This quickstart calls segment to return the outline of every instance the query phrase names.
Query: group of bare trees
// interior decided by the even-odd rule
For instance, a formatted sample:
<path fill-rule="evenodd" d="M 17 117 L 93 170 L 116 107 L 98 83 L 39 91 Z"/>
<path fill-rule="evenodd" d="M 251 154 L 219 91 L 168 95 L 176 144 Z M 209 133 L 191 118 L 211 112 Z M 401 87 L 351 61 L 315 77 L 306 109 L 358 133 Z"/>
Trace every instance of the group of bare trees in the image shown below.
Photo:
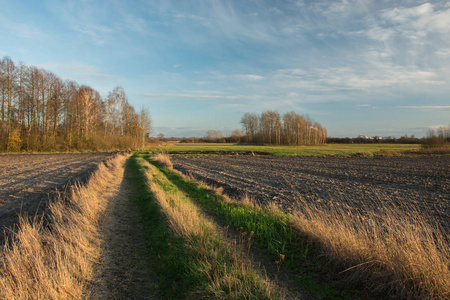
<path fill-rule="evenodd" d="M 292 111 L 284 114 L 282 118 L 277 111 L 265 111 L 258 115 L 255 113 L 245 113 L 241 119 L 241 123 L 245 132 L 247 142 L 261 144 L 284 145 L 318 145 L 326 143 L 327 135 L 326 129 L 316 122 L 312 120 L 307 116 L 302 116 Z"/>
<path fill-rule="evenodd" d="M 429 129 L 429 130 L 425 138 L 423 138 L 422 144 L 424 148 L 432 148 L 448 146 L 450 145 L 450 125 L 448 126 L 441 126 L 436 129 Z"/>
<path fill-rule="evenodd" d="M 29 151 L 44 151 L 91 150 L 134 149 L 142 147 L 151 129 L 151 121 L 148 111 L 144 108 L 138 114 L 128 102 L 125 92 L 121 87 L 117 87 L 109 93 L 106 99 L 102 99 L 99 92 L 88 86 L 84 85 L 79 86 L 75 81 L 64 81 L 54 74 L 33 66 L 28 66 L 21 63 L 17 65 L 8 57 L 4 57 L 0 62 L 0 152 Z"/>

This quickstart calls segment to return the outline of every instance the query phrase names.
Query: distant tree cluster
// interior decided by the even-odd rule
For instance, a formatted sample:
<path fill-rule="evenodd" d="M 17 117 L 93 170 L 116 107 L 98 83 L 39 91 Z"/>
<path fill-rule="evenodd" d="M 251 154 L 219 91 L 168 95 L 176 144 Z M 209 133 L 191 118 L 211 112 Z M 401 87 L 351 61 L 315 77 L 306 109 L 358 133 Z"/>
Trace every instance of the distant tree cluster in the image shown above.
<path fill-rule="evenodd" d="M 369 138 L 362 138 L 358 137 L 354 138 L 345 137 L 341 138 L 335 137 L 327 137 L 327 143 L 334 144 L 418 144 L 422 142 L 422 140 L 418 138 L 413 135 L 407 136 L 409 135 L 404 135 L 399 138 L 391 137 L 387 137 L 383 138 L 379 137 Z"/>
<path fill-rule="evenodd" d="M 422 143 L 424 148 L 433 148 L 446 146 L 450 145 L 450 125 L 448 126 L 442 126 L 436 129 L 430 129 L 427 134 L 427 136 L 423 139 L 423 143 Z"/>
<path fill-rule="evenodd" d="M 0 152 L 31 151 L 103 150 L 135 149 L 143 146 L 151 128 L 151 121 L 148 111 L 144 109 L 139 113 L 129 104 L 125 92 L 121 87 L 117 87 L 103 100 L 99 93 L 89 86 L 83 85 L 79 86 L 75 81 L 64 81 L 54 74 L 36 67 L 22 64 L 16 65 L 9 57 L 5 57 L 0 62 Z"/>
<path fill-rule="evenodd" d="M 277 111 L 265 111 L 258 115 L 255 113 L 245 113 L 241 119 L 241 123 L 245 132 L 247 142 L 259 144 L 284 145 L 320 145 L 326 143 L 327 135 L 326 129 L 316 122 L 312 120 L 307 116 L 303 116 L 291 111 L 285 114 L 281 117 Z"/>

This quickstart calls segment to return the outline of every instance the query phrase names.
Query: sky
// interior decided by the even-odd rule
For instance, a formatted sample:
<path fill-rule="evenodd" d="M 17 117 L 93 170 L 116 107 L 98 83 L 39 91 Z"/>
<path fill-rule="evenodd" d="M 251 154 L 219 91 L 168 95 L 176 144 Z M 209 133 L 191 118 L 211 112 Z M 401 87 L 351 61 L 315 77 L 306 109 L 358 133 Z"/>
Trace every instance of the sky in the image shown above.
<path fill-rule="evenodd" d="M 281 114 L 292 111 L 307 115 L 324 126 L 332 137 L 381 136 L 426 135 L 428 129 L 450 125 L 450 1 L 387 1 L 343 0 L 339 1 L 263 0 L 146 0 L 73 0 L 0 0 L 0 57 L 9 56 L 16 64 L 21 62 L 51 71 L 61 78 L 92 86 L 104 97 L 117 86 L 123 87 L 130 103 L 138 112 L 143 106 L 150 111 L 153 124 L 153 136 L 200 137 L 213 128 L 227 134 L 236 129 L 241 129 L 240 119 L 244 113 L 276 110 Z"/>

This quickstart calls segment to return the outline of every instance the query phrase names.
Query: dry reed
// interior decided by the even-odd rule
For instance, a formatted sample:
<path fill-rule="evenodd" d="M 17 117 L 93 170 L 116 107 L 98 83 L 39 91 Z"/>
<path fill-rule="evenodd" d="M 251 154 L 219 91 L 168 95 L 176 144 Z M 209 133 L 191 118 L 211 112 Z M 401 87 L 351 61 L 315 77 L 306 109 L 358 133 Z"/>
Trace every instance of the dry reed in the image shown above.
<path fill-rule="evenodd" d="M 70 196 L 66 199 L 60 198 L 50 204 L 49 211 L 50 221 L 48 225 L 43 224 L 43 218 L 36 218 L 32 220 L 22 217 L 17 231 L 4 247 L 0 257 L 0 299 L 80 299 L 89 297 L 87 287 L 94 275 L 94 267 L 100 255 L 100 242 L 99 223 L 106 206 L 107 199 L 119 184 L 123 175 L 123 167 L 125 156 L 119 155 L 104 164 L 100 164 L 85 186 L 76 185 L 72 188 Z"/>
<path fill-rule="evenodd" d="M 152 157 L 152 159 L 160 163 L 170 169 L 174 168 L 173 167 L 173 164 L 169 156 L 169 155 L 161 153 L 158 154 Z"/>
<path fill-rule="evenodd" d="M 348 275 L 350 281 L 358 280 L 363 282 L 372 290 L 402 297 L 420 299 L 448 299 L 450 295 L 450 248 L 445 234 L 433 219 L 417 209 L 403 203 L 401 206 L 387 205 L 380 202 L 359 211 L 352 210 L 339 199 L 336 203 L 314 204 L 304 201 L 300 201 L 299 207 L 295 212 L 292 223 L 297 230 L 323 246 L 327 252 L 345 262 L 347 266 L 342 275 Z"/>

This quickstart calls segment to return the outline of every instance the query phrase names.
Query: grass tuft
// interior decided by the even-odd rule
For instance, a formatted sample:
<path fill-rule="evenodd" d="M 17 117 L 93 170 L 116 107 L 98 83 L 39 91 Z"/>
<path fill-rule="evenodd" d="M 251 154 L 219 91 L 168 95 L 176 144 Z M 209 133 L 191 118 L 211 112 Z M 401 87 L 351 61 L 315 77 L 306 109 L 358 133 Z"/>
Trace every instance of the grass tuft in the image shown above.
<path fill-rule="evenodd" d="M 174 168 L 173 167 L 172 161 L 170 159 L 169 155 L 161 153 L 155 155 L 151 158 L 154 158 L 152 159 L 158 162 L 164 166 L 170 169 Z"/>

